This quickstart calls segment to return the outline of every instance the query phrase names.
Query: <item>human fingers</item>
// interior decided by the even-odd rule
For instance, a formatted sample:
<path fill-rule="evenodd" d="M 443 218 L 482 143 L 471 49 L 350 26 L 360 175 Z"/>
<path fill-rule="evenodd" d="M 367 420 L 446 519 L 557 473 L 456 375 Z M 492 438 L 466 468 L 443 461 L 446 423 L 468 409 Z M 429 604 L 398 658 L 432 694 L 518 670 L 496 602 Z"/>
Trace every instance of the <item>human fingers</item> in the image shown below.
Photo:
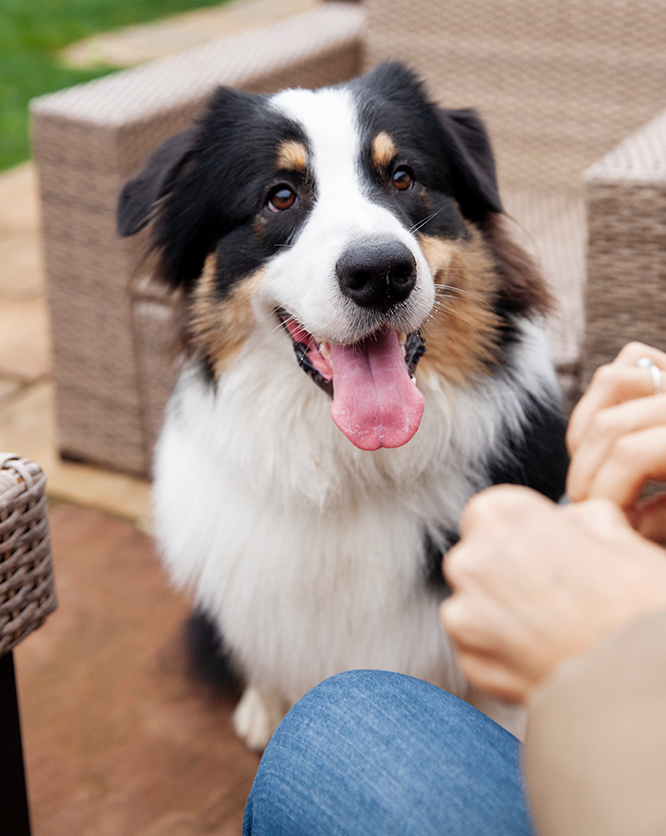
<path fill-rule="evenodd" d="M 639 341 L 630 341 L 621 349 L 613 362 L 615 364 L 629 366 L 635 366 L 639 359 L 643 357 L 649 357 L 656 364 L 660 366 L 666 364 L 666 353 L 654 347 Z"/>
<path fill-rule="evenodd" d="M 495 698 L 508 703 L 523 703 L 532 687 L 539 681 L 539 677 L 534 677 L 521 670 L 517 670 L 492 655 L 463 650 L 458 653 L 459 663 L 464 676 L 469 683 L 479 690 Z"/>
<path fill-rule="evenodd" d="M 517 589 L 522 576 L 520 568 L 514 571 L 520 576 L 506 586 L 507 575 L 523 561 L 531 562 L 535 543 L 537 552 L 544 528 L 557 526 L 558 505 L 529 488 L 512 485 L 499 485 L 485 490 L 473 497 L 464 508 L 460 528 L 460 541 L 446 553 L 442 565 L 444 576 L 452 589 L 492 587 L 496 596 L 502 591 L 508 594 L 513 586 Z"/>
<path fill-rule="evenodd" d="M 545 505 L 519 523 L 508 523 L 497 538 L 468 538 L 455 547 L 453 564 L 454 592 L 441 606 L 440 616 L 457 649 L 465 675 L 477 687 L 503 699 L 518 700 L 565 659 L 583 651 L 640 614 L 666 606 L 666 562 L 663 551 L 633 531 L 618 504 L 606 499 L 596 499 L 563 507 Z"/>
<path fill-rule="evenodd" d="M 460 520 L 459 529 L 461 539 L 486 531 L 489 526 L 504 524 L 521 518 L 532 509 L 554 505 L 551 501 L 529 488 L 517 485 L 502 484 L 490 487 L 473 496 L 464 507 Z"/>
<path fill-rule="evenodd" d="M 574 453 L 588 430 L 591 419 L 600 410 L 628 400 L 655 394 L 655 386 L 653 374 L 649 368 L 641 368 L 636 363 L 646 356 L 666 375 L 666 354 L 654 348 L 638 342 L 633 342 L 626 345 L 611 364 L 602 366 L 597 369 L 587 390 L 572 413 L 569 423 L 567 435 L 567 443 L 570 454 Z"/>
<path fill-rule="evenodd" d="M 604 462 L 611 454 L 613 447 L 623 435 L 652 427 L 662 427 L 666 430 L 666 393 L 650 398 L 641 398 L 602 409 L 592 416 L 585 434 L 572 457 L 567 477 L 567 493 L 574 502 L 588 498 L 590 486 Z"/>
<path fill-rule="evenodd" d="M 526 674 L 525 666 L 532 658 L 532 654 L 524 652 L 524 637 L 514 622 L 510 608 L 501 605 L 475 588 L 471 594 L 467 592 L 457 593 L 444 600 L 440 607 L 440 623 L 455 645 L 461 669 L 467 681 L 474 686 L 496 698 L 512 702 L 522 701 L 528 683 L 533 677 Z"/>
<path fill-rule="evenodd" d="M 607 456 L 603 461 L 590 482 L 587 494 L 588 498 L 603 497 L 614 501 L 624 508 L 631 506 L 638 499 L 647 480 L 663 480 L 666 476 L 666 425 L 644 429 L 622 435 L 614 441 Z"/>
<path fill-rule="evenodd" d="M 489 641 L 496 652 L 500 644 L 504 646 L 512 643 L 504 638 L 507 630 L 511 625 L 511 620 L 504 607 L 474 584 L 472 588 L 465 585 L 463 589 L 457 591 L 442 602 L 439 609 L 440 624 L 452 639 L 458 649 L 477 653 L 489 651 Z"/>
<path fill-rule="evenodd" d="M 628 516 L 634 529 L 645 538 L 661 545 L 666 544 L 666 495 L 660 495 L 636 504 L 632 508 Z"/>
<path fill-rule="evenodd" d="M 561 507 L 561 518 L 574 525 L 591 536 L 603 539 L 609 538 L 616 544 L 619 530 L 625 530 L 632 531 L 626 515 L 618 504 L 606 498 L 596 498 L 577 503 L 573 503 Z"/>

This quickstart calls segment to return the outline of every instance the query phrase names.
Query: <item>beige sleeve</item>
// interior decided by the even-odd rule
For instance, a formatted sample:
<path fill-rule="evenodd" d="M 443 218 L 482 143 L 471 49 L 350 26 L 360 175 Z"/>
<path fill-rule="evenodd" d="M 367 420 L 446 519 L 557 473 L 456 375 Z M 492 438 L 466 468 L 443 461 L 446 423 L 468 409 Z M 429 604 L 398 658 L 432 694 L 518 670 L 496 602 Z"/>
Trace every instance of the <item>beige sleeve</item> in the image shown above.
<path fill-rule="evenodd" d="M 563 665 L 530 702 L 524 757 L 525 777 L 539 836 L 666 836 L 666 612 L 658 612 L 641 618 L 586 654 L 575 658 Z"/>

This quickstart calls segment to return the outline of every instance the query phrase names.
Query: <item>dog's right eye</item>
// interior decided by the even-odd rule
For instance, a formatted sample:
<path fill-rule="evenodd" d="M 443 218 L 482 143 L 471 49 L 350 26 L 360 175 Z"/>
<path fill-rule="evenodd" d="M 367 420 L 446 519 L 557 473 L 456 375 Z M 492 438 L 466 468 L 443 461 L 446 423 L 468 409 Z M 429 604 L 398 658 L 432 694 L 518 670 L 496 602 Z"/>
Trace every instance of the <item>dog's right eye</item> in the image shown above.
<path fill-rule="evenodd" d="M 267 204 L 267 208 L 273 212 L 281 212 L 289 209 L 297 203 L 298 197 L 294 190 L 290 187 L 284 184 L 276 187 L 269 193 Z"/>
<path fill-rule="evenodd" d="M 415 182 L 413 174 L 408 168 L 403 166 L 395 170 L 392 177 L 393 186 L 400 191 L 405 191 L 412 188 Z"/>

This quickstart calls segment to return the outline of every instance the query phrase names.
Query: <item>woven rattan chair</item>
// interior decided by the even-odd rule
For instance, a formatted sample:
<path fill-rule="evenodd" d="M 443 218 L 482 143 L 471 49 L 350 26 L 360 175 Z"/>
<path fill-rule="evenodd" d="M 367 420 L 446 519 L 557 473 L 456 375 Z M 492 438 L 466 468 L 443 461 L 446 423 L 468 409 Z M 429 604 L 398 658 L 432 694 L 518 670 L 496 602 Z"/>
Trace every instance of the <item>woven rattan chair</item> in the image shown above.
<path fill-rule="evenodd" d="M 584 381 L 588 381 L 599 364 L 610 362 L 626 342 L 639 339 L 666 352 L 666 110 L 652 121 L 630 136 L 585 172 L 589 222 L 588 279 L 586 298 L 586 333 Z"/>
<path fill-rule="evenodd" d="M 13 648 L 41 624 L 56 607 L 45 492 L 45 476 L 37 464 L 10 454 L 0 453 L 0 833 L 4 836 L 30 836 L 30 827 L 13 656 Z"/>

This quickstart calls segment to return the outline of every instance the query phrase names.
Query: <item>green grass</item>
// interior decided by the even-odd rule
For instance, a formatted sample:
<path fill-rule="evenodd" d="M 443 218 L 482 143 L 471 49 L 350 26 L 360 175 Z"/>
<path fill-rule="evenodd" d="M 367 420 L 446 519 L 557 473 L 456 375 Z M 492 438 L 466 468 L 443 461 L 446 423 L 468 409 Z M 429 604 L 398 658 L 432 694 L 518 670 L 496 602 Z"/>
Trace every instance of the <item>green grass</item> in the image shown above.
<path fill-rule="evenodd" d="M 132 24 L 140 23 L 200 7 L 220 4 L 221 0 L 0 0 L 0 171 L 28 159 L 30 155 L 27 104 L 32 97 L 73 85 L 109 73 L 114 68 L 75 69 L 64 66 L 58 59 L 58 51 L 73 42 L 97 33 Z"/>

